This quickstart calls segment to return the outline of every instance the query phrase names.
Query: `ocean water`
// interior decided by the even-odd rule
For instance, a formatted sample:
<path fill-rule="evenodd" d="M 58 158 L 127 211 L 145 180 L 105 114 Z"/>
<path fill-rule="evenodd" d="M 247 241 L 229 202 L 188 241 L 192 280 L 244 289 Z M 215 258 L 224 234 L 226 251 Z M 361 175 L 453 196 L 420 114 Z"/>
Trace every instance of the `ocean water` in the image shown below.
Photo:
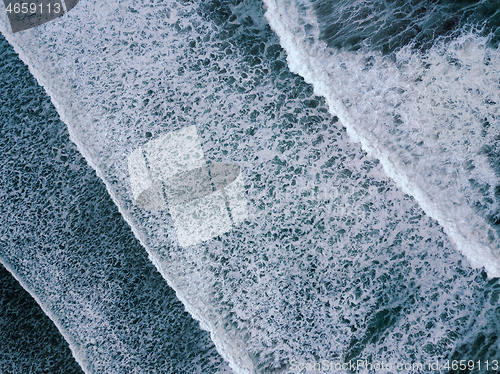
<path fill-rule="evenodd" d="M 60 119 L 49 98 L 5 39 L 0 35 L 0 149 L 0 212 L 0 260 L 3 264 L 0 281 L 0 374 L 114 373 L 224 373 L 228 369 L 206 331 L 201 330 L 148 259 L 147 255 L 133 235 L 107 193 L 104 185 L 70 141 L 66 126 Z M 22 286 L 29 292 L 19 290 Z"/>
<path fill-rule="evenodd" d="M 288 59 L 291 70 L 300 74 L 315 86 L 315 91 L 326 97 L 330 111 L 338 114 L 352 138 L 360 141 L 367 152 L 381 160 L 385 170 L 405 192 L 415 197 L 424 210 L 440 223 L 462 253 L 477 267 L 485 267 L 491 276 L 499 276 L 498 191 L 497 143 L 499 136 L 498 127 L 494 126 L 500 109 L 499 92 L 499 62 L 498 37 L 500 11 L 498 2 L 479 1 L 475 2 L 355 2 L 350 5 L 346 3 L 269 1 L 267 16 L 289 55 Z M 336 38 L 341 33 L 345 38 Z"/>
<path fill-rule="evenodd" d="M 82 370 L 72 356 L 67 343 L 52 322 L 36 302 L 21 286 L 11 274 L 3 266 L 0 270 L 0 284 L 1 294 L 0 301 L 1 305 L 0 312 L 0 334 L 2 341 L 0 348 L 0 367 L 4 373 L 54 373 L 83 374 Z"/>
<path fill-rule="evenodd" d="M 452 360 L 466 360 L 491 365 L 499 358 L 498 209 L 498 119 L 499 99 L 498 5 L 494 3 L 423 2 L 193 1 L 81 1 L 72 11 L 55 21 L 13 35 L 2 12 L 0 30 L 52 100 L 78 150 L 100 178 L 153 265 L 171 287 L 190 314 L 208 331 L 216 349 L 235 373 L 313 372 L 305 364 L 365 362 L 384 364 L 384 369 L 362 366 L 316 370 L 322 372 L 453 373 Z M 194 125 L 205 160 L 239 165 L 246 192 L 248 215 L 243 223 L 210 240 L 188 247 L 180 246 L 175 222 L 168 210 L 147 211 L 135 205 L 127 161 L 134 150 L 165 135 Z M 92 344 L 86 344 L 76 356 L 85 372 L 100 372 L 92 361 L 109 353 L 107 372 L 140 372 L 144 357 L 134 364 L 112 350 L 101 349 L 97 356 Z M 157 348 L 148 353 L 148 372 L 169 372 L 161 361 L 152 359 L 169 348 Z M 97 338 L 109 327 L 100 315 L 87 314 Z M 40 277 L 37 288 L 24 284 L 35 296 L 50 290 L 50 276 Z M 22 261 L 22 269 L 37 269 L 37 250 Z M 68 336 L 89 334 L 83 325 L 68 326 Z M 105 275 L 110 268 L 91 261 L 85 267 Z M 118 285 L 102 281 L 111 300 L 115 300 Z M 71 295 L 80 288 L 78 281 L 66 281 L 65 288 Z M 11 259 L 23 258 L 23 252 L 10 245 Z M 59 316 L 71 315 L 70 304 L 56 310 Z M 130 352 L 141 351 L 131 332 Z M 71 280 L 71 269 L 60 269 L 60 276 Z M 119 231 L 110 234 L 120 240 L 131 232 Z M 21 199 L 29 203 L 33 196 L 27 191 Z M 127 332 L 135 322 L 133 318 L 123 325 Z M 46 313 L 55 313 L 55 306 L 46 306 Z M 128 257 L 133 264 L 139 249 Z M 80 263 L 78 252 L 72 261 Z"/>

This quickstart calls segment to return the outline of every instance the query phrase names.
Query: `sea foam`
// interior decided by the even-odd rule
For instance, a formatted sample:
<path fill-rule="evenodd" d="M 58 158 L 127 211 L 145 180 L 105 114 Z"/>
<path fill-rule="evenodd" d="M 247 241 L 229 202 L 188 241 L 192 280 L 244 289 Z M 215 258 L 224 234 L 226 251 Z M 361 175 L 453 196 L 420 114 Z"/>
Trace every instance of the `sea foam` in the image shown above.
<path fill-rule="evenodd" d="M 0 261 L 16 279 L 34 298 L 41 308 L 38 312 L 29 306 L 29 301 L 18 292 L 13 293 L 9 282 L 2 282 L 0 328 L 2 339 L 0 347 L 0 372 L 5 373 L 68 373 L 140 373 L 168 372 L 175 373 L 221 373 L 230 371 L 206 331 L 202 331 L 148 259 L 147 255 L 122 218 L 102 183 L 69 140 L 66 125 L 61 122 L 48 97 L 4 38 L 0 36 L 0 160 Z M 47 335 L 43 331 L 51 323 L 53 334 Z M 68 355 L 60 356 L 64 344 Z M 42 311 L 47 315 L 45 321 L 39 317 Z"/>
<path fill-rule="evenodd" d="M 497 122 L 500 109 L 500 74 L 497 68 L 500 63 L 500 50 L 488 47 L 488 37 L 467 32 L 452 40 L 437 40 L 434 45 L 424 52 L 413 49 L 410 42 L 390 56 L 386 56 L 367 45 L 355 51 L 329 48 L 321 39 L 320 28 L 312 3 L 306 2 L 264 0 L 267 6 L 266 16 L 288 54 L 289 68 L 314 85 L 315 93 L 326 98 L 331 113 L 339 117 L 353 140 L 359 142 L 370 155 L 380 160 L 386 173 L 407 193 L 415 197 L 426 213 L 438 220 L 459 250 L 467 256 L 473 266 L 486 269 L 490 277 L 500 277 L 500 257 L 497 219 L 499 206 L 496 190 L 499 185 L 499 176 L 488 157 L 488 152 L 496 143 L 500 134 L 497 126 L 491 125 Z M 369 23 L 372 19 L 367 14 L 365 22 Z"/>
<path fill-rule="evenodd" d="M 49 94 L 82 155 L 95 170 L 152 261 L 202 328 L 208 330 L 219 352 L 237 373 L 293 372 L 293 362 L 312 363 L 326 359 L 340 363 L 359 358 L 375 362 L 432 362 L 452 358 L 468 341 L 486 341 L 490 348 L 488 357 L 496 355 L 498 283 L 486 281 L 485 275 L 469 266 L 467 259 L 454 249 L 442 227 L 426 214 L 412 197 L 405 195 L 385 173 L 380 163 L 350 139 L 338 118 L 330 115 L 323 99 L 313 93 L 313 87 L 288 70 L 280 41 L 265 22 L 263 4 L 257 1 L 230 2 L 153 2 L 128 0 L 117 3 L 82 1 L 64 17 L 31 30 L 12 34 L 5 19 L 0 22 L 0 29 Z M 136 205 L 128 164 L 129 156 L 137 149 L 168 134 L 195 125 L 206 162 L 238 165 L 248 201 L 248 218 L 221 235 L 193 246 L 181 247 L 173 219 L 167 210 L 151 212 Z"/>

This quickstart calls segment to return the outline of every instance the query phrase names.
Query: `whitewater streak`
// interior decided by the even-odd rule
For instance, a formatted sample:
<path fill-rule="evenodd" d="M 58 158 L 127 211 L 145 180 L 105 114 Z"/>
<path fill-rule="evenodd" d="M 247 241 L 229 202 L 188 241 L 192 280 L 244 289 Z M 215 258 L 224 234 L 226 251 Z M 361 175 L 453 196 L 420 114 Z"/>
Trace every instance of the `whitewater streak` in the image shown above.
<path fill-rule="evenodd" d="M 78 123 L 73 105 L 76 100 L 71 101 L 72 91 L 63 84 L 58 85 L 55 78 L 39 67 L 47 63 L 42 56 L 38 55 L 32 51 L 25 51 L 23 47 L 23 38 L 16 34 L 12 34 L 9 28 L 6 13 L 0 3 L 0 31 L 18 54 L 20 58 L 28 67 L 31 73 L 48 94 L 61 119 L 67 126 L 71 141 L 75 143 L 79 152 L 83 155 L 87 163 L 95 170 L 97 175 L 104 183 L 109 194 L 117 206 L 120 213 L 128 224 L 135 236 L 148 253 L 148 258 L 167 282 L 168 286 L 175 290 L 177 298 L 181 301 L 192 317 L 200 323 L 201 329 L 209 332 L 212 340 L 222 357 L 229 362 L 229 366 L 238 373 L 247 374 L 254 372 L 254 364 L 251 360 L 244 343 L 232 331 L 228 334 L 225 326 L 221 326 L 218 316 L 207 299 L 212 299 L 213 295 L 205 287 L 212 281 L 205 279 L 201 282 L 204 286 L 194 287 L 195 279 L 189 277 L 183 281 L 175 280 L 169 274 L 165 264 L 154 251 L 148 241 L 147 235 L 139 229 L 129 211 L 124 210 L 122 201 L 113 188 L 108 177 L 96 162 L 98 157 L 95 151 L 85 146 L 81 140 L 84 135 L 71 123 Z M 107 15 L 119 8 L 118 4 L 103 3 L 98 6 L 92 3 L 79 2 L 80 8 L 92 15 L 98 14 L 98 19 L 102 18 L 102 14 Z M 93 373 L 90 363 L 85 361 L 72 344 L 70 339 L 66 339 L 76 360 L 86 373 Z M 52 60 L 52 68 L 58 73 L 54 74 L 64 81 L 67 66 L 61 66 L 60 62 Z M 176 264 L 178 268 L 172 272 L 180 274 L 186 271 L 183 264 Z M 29 288 L 25 287 L 43 308 L 44 304 L 39 302 L 38 298 Z M 67 337 L 62 328 L 56 323 L 63 336 Z M 178 15 L 173 11 L 168 15 L 174 18 Z M 51 314 L 44 310 L 50 319 Z M 12 270 L 7 268 L 13 274 L 17 274 Z M 49 27 L 54 25 L 48 22 Z M 32 29 L 25 32 L 34 32 Z M 61 37 L 56 43 L 61 42 Z M 178 290 L 188 290 L 183 292 Z"/>
<path fill-rule="evenodd" d="M 468 183 L 473 173 L 462 175 L 456 169 L 451 172 L 446 165 L 461 166 L 470 156 L 475 158 L 475 181 L 481 181 L 493 196 L 492 189 L 499 182 L 484 155 L 480 155 L 481 139 L 468 146 L 469 140 L 464 141 L 463 149 L 448 150 L 447 154 L 437 149 L 441 146 L 438 142 L 430 143 L 447 131 L 442 119 L 418 111 L 427 109 L 425 104 L 440 99 L 433 96 L 436 92 L 455 101 L 454 92 L 444 94 L 439 91 L 452 91 L 454 87 L 442 87 L 450 77 L 443 78 L 444 83 L 434 83 L 437 77 L 432 77 L 425 88 L 432 87 L 426 92 L 413 84 L 404 76 L 424 75 L 424 71 L 417 71 L 428 61 L 408 48 L 403 48 L 396 57 L 403 63 L 398 66 L 379 54 L 368 51 L 349 52 L 331 50 L 319 36 L 320 28 L 311 5 L 306 1 L 296 2 L 292 0 L 263 0 L 267 8 L 266 17 L 288 55 L 287 59 L 290 70 L 302 76 L 306 81 L 314 86 L 315 94 L 325 97 L 331 114 L 338 116 L 353 141 L 360 142 L 364 150 L 371 156 L 379 159 L 386 173 L 408 194 L 413 196 L 426 213 L 438 221 L 460 250 L 469 260 L 472 266 L 478 268 L 485 267 L 489 277 L 500 277 L 500 263 L 499 240 L 483 217 L 471 207 L 473 201 L 480 200 L 479 196 L 467 196 Z M 486 38 L 468 34 L 446 46 L 463 65 L 471 71 L 464 72 L 470 78 L 463 85 L 483 79 L 483 60 L 490 59 L 490 66 L 498 66 L 500 52 L 493 49 L 486 51 Z M 425 153 L 415 156 L 401 140 L 407 138 L 411 141 L 416 129 L 426 138 L 424 142 L 433 144 L 430 151 L 440 155 L 424 165 L 417 160 L 431 156 Z M 440 59 L 435 65 L 447 72 L 444 53 L 435 45 L 426 57 L 433 62 Z M 433 182 L 439 186 L 443 181 L 424 176 L 428 169 L 444 166 L 440 177 L 446 179 L 445 184 L 434 189 Z M 424 103 L 417 110 L 409 105 L 409 113 L 397 108 L 405 106 L 404 98 L 419 100 L 426 96 Z M 406 128 L 402 130 L 387 115 L 392 110 L 400 114 L 399 120 L 406 122 Z M 453 124 L 453 116 L 462 114 L 460 107 L 455 114 L 453 104 L 443 120 Z M 448 140 L 450 148 L 462 142 L 451 130 Z M 489 71 L 489 83 L 498 82 L 498 75 L 493 71 Z M 480 125 L 468 134 L 480 133 Z M 452 76 L 456 81 L 465 80 L 462 76 Z M 401 71 L 400 66 L 405 64 L 408 71 Z M 396 128 L 396 135 L 392 136 L 392 125 Z M 372 64 L 371 70 L 366 64 L 367 59 Z M 466 95 L 459 99 L 475 99 Z M 470 68 L 475 64 L 479 73 Z M 464 103 L 466 115 L 469 104 Z M 476 152 L 467 154 L 469 148 Z M 425 127 L 430 124 L 431 129 Z"/>
<path fill-rule="evenodd" d="M 455 337 L 466 335 L 471 342 L 480 329 L 470 330 L 471 310 L 478 310 L 478 300 L 491 313 L 494 297 L 475 297 L 484 283 L 473 282 L 480 273 L 460 264 L 463 256 L 450 248 L 440 228 L 386 177 L 380 165 L 346 137 L 344 131 L 302 79 L 288 71 L 276 36 L 265 24 L 260 1 L 246 1 L 232 11 L 218 8 L 219 2 L 198 4 L 172 1 L 153 4 L 148 1 L 95 2 L 82 0 L 74 10 L 58 20 L 12 36 L 4 19 L 0 29 L 51 96 L 81 153 L 104 181 L 112 198 L 153 262 L 195 319 L 210 331 L 217 348 L 237 373 L 285 371 L 293 360 L 310 363 L 319 358 L 344 359 L 371 357 L 371 362 L 403 362 L 410 358 L 427 363 L 434 355 L 446 356 L 457 344 Z M 246 223 L 213 240 L 186 249 L 179 246 L 172 219 L 165 211 L 147 212 L 134 205 L 127 160 L 133 151 L 154 138 L 194 124 L 203 143 L 203 151 L 209 160 L 238 164 L 246 181 L 249 215 Z M 312 187 L 339 188 L 341 192 L 317 200 L 301 192 L 312 183 Z M 473 320 L 493 335 L 496 316 Z M 419 342 L 410 346 L 402 346 L 407 339 Z M 217 28 L 222 13 L 228 18 Z M 399 334 L 402 330 L 409 332 L 403 340 Z M 378 325 L 386 319 L 394 323 Z"/>

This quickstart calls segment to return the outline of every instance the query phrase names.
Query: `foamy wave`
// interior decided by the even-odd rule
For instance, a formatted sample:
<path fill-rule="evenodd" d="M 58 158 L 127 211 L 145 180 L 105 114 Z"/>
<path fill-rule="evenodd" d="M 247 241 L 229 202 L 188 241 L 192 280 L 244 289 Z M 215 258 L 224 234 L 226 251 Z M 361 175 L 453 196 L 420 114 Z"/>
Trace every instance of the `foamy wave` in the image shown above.
<path fill-rule="evenodd" d="M 258 1 L 231 2 L 204 1 L 199 4 L 174 0 L 157 4 L 139 0 L 125 0 L 112 6 L 107 2 L 83 1 L 64 17 L 35 29 L 11 35 L 4 22 L 0 28 L 50 94 L 81 152 L 105 182 L 109 192 L 154 263 L 193 316 L 210 332 L 216 347 L 237 373 L 294 371 L 291 362 L 340 361 L 360 357 L 374 361 L 424 361 L 451 356 L 459 336 L 474 340 L 478 331 L 495 338 L 497 285 L 485 283 L 481 273 L 461 263 L 464 257 L 452 248 L 441 227 L 423 212 L 413 198 L 404 195 L 385 174 L 379 163 L 351 141 L 310 85 L 287 69 L 284 54 L 277 37 L 263 21 L 263 4 Z M 237 165 L 248 203 L 248 214 L 241 225 L 225 225 L 217 237 L 182 248 L 175 218 L 165 210 L 152 211 L 141 208 L 136 198 L 143 202 L 141 188 L 153 208 L 164 207 L 154 170 L 173 168 L 169 154 L 183 146 L 197 155 L 186 159 Z M 160 151 L 164 143 L 155 141 L 177 130 L 195 126 L 200 146 L 183 140 Z M 212 206 L 233 220 L 244 196 L 231 199 L 231 191 L 223 189 Z M 136 157 L 129 174 L 130 155 L 142 148 L 144 157 Z M 473 319 L 478 308 L 489 314 L 488 318 Z M 107 363 L 119 362 L 123 358 L 113 356 Z M 203 173 L 212 169 L 194 168 Z"/>
<path fill-rule="evenodd" d="M 364 49 L 354 52 L 330 49 L 320 39 L 318 22 L 308 2 L 266 0 L 268 22 L 278 35 L 288 55 L 289 68 L 314 85 L 316 93 L 326 98 L 331 113 L 339 117 L 353 140 L 359 141 L 367 152 L 381 161 L 385 171 L 407 193 L 414 196 L 428 214 L 438 220 L 461 252 L 465 254 L 475 267 L 485 267 L 490 277 L 500 277 L 500 257 L 498 236 L 487 220 L 498 211 L 494 188 L 499 185 L 499 179 L 488 161 L 483 148 L 484 144 L 492 144 L 499 134 L 498 130 L 485 124 L 497 120 L 500 106 L 499 73 L 500 51 L 486 47 L 488 38 L 467 34 L 450 42 L 438 43 L 423 54 L 406 47 L 397 52 L 395 61 L 375 52 Z"/>

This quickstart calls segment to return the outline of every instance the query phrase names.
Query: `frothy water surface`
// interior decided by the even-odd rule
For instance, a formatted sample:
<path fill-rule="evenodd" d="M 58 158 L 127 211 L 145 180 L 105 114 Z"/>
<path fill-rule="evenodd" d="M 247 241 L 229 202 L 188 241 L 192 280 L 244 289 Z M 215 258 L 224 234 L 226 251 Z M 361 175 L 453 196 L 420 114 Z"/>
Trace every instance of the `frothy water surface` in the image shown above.
<path fill-rule="evenodd" d="M 185 3 L 172 1 L 156 3 L 129 0 L 118 3 L 83 1 L 62 19 L 22 33 L 10 34 L 4 21 L 0 28 L 50 95 L 81 153 L 106 183 L 107 189 L 152 261 L 202 327 L 209 330 L 216 347 L 235 372 L 293 372 L 293 363 L 356 360 L 427 363 L 467 357 L 492 359 L 498 355 L 498 283 L 470 265 L 483 266 L 482 258 L 471 256 L 466 249 L 495 260 L 496 233 L 484 217 L 495 211 L 494 186 L 498 185 L 487 155 L 480 156 L 476 149 L 496 137 L 493 125 L 483 139 L 471 136 L 466 148 L 443 108 L 446 104 L 468 116 L 471 134 L 485 128 L 477 119 L 486 96 L 495 115 L 495 91 L 471 91 L 478 95 L 470 107 L 445 94 L 467 94 L 472 81 L 459 67 L 478 52 L 495 60 L 494 50 L 454 38 L 456 49 L 429 49 L 428 59 L 453 53 L 462 59 L 455 70 L 443 64 L 439 74 L 410 49 L 398 51 L 397 60 L 385 59 L 380 51 L 335 51 L 316 48 L 320 40 L 320 28 L 306 5 L 267 3 L 270 23 L 281 39 L 277 38 L 265 21 L 263 5 L 258 1 Z M 248 201 L 248 217 L 241 225 L 209 241 L 184 248 L 179 245 L 173 220 L 168 211 L 149 212 L 134 205 L 127 159 L 136 148 L 173 131 L 195 125 L 206 161 L 239 165 Z M 486 87 L 496 81 L 496 71 L 483 64 L 477 73 Z M 289 67 L 314 83 L 314 87 L 288 70 L 281 42 L 288 54 Z M 457 77 L 462 90 L 438 90 Z M 446 131 L 432 124 L 437 115 L 447 124 Z M 475 246 L 460 247 L 467 258 L 455 249 L 463 238 Z M 428 114 L 423 109 L 432 98 L 436 103 Z M 405 122 L 410 118 L 419 118 L 412 128 Z M 485 204 L 483 210 L 474 208 L 476 200 Z M 469 64 L 472 73 L 480 65 Z M 494 260 L 488 271 L 496 271 Z"/>

